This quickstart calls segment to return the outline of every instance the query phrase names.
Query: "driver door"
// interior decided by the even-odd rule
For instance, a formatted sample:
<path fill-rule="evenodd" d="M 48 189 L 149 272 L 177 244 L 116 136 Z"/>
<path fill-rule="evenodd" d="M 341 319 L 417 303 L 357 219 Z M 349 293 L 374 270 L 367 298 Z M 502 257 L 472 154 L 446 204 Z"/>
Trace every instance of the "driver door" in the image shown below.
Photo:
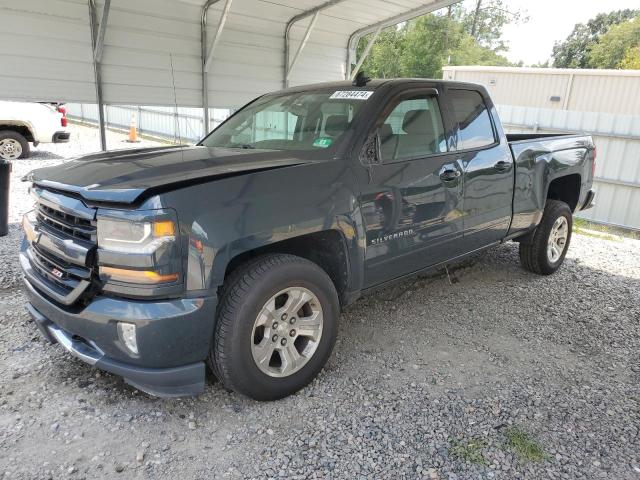
<path fill-rule="evenodd" d="M 366 233 L 365 282 L 367 288 L 390 279 L 414 272 L 456 256 L 461 252 L 462 221 L 461 214 L 462 188 L 462 167 L 457 161 L 455 152 L 449 152 L 445 123 L 436 90 L 432 88 L 413 89 L 391 101 L 376 124 L 380 141 L 379 163 L 370 167 L 370 181 L 362 188 L 360 202 L 363 213 Z"/>

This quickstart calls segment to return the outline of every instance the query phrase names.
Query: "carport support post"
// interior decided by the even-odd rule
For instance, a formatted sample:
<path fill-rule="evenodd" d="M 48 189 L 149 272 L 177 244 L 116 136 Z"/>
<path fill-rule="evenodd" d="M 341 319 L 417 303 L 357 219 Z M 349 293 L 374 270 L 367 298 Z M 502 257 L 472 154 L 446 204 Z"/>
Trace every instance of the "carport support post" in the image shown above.
<path fill-rule="evenodd" d="M 301 13 L 291 18 L 287 24 L 284 37 L 284 52 L 283 75 L 283 87 L 287 88 L 289 83 L 289 79 L 292 68 L 302 51 L 315 24 L 319 13 L 323 10 L 342 2 L 343 0 L 330 0 L 316 7 Z M 310 16 L 314 16 L 309 25 L 307 31 L 291 65 L 290 64 L 290 36 L 293 25 L 299 21 Z"/>
<path fill-rule="evenodd" d="M 349 78 L 350 80 L 354 80 L 358 72 L 364 63 L 368 56 L 370 52 L 382 29 L 382 27 L 378 27 L 372 36 L 367 45 L 361 57 L 358 62 L 354 68 L 350 73 Z"/>
<path fill-rule="evenodd" d="M 210 119 L 209 114 L 208 89 L 208 70 L 207 39 L 207 35 L 206 31 L 207 27 L 207 13 L 209 8 L 221 0 L 208 0 L 202 8 L 201 19 L 201 41 L 202 93 L 202 104 L 204 117 L 203 126 L 203 136 L 209 132 Z M 227 6 L 230 7 L 231 2 L 228 0 Z M 223 21 L 221 21 L 221 25 L 224 26 Z M 226 17 L 224 17 L 224 21 L 226 21 Z M 215 35 L 218 36 L 219 32 Z"/>
<path fill-rule="evenodd" d="M 101 150 L 107 151 L 106 136 L 106 129 L 104 115 L 104 107 L 101 76 L 101 60 L 104 44 L 104 40 L 110 7 L 110 0 L 105 0 L 103 8 L 102 18 L 98 29 L 97 13 L 96 11 L 95 0 L 88 0 L 92 46 L 92 52 L 94 72 L 94 80 L 96 92 L 96 98 L 98 109 L 98 116 L 100 136 Z"/>
<path fill-rule="evenodd" d="M 285 78 L 285 88 L 289 87 L 289 80 L 291 72 L 293 68 L 297 62 L 308 41 L 312 31 L 318 19 L 319 11 L 316 11 L 313 16 L 307 28 L 304 36 L 293 58 L 290 63 L 288 58 L 289 54 L 289 49 L 287 49 L 287 60 Z"/>
<path fill-rule="evenodd" d="M 222 32 L 226 23 L 233 0 L 226 0 L 222 15 L 219 22 L 214 38 L 211 43 L 204 65 L 204 69 L 207 74 L 210 69 L 213 58 L 214 52 L 220 40 Z"/>

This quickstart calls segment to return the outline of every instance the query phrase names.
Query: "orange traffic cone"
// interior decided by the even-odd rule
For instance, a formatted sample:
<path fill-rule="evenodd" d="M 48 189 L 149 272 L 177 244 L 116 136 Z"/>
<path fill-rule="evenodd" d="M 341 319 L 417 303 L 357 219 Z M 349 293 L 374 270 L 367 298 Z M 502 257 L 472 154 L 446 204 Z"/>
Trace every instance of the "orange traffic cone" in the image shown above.
<path fill-rule="evenodd" d="M 140 142 L 137 135 L 137 125 L 136 116 L 135 112 L 132 114 L 128 139 L 126 141 L 130 143 L 136 143 Z"/>

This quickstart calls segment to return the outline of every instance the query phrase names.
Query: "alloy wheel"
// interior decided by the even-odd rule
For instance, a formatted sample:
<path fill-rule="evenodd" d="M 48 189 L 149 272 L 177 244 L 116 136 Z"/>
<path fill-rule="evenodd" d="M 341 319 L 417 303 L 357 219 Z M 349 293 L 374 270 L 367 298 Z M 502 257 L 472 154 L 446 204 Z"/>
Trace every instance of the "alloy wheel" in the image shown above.
<path fill-rule="evenodd" d="M 549 236 L 547 248 L 547 255 L 550 262 L 553 263 L 557 262 L 561 257 L 566 247 L 569 231 L 569 227 L 567 219 L 563 216 L 559 216 L 554 223 Z"/>
<path fill-rule="evenodd" d="M 272 377 L 287 377 L 297 372 L 304 367 L 314 354 L 319 344 L 322 335 L 323 325 L 323 312 L 320 302 L 314 293 L 303 287 L 296 286 L 282 290 L 271 297 L 264 305 L 257 317 L 252 331 L 251 342 L 251 347 L 253 358 L 258 368 L 264 373 Z"/>

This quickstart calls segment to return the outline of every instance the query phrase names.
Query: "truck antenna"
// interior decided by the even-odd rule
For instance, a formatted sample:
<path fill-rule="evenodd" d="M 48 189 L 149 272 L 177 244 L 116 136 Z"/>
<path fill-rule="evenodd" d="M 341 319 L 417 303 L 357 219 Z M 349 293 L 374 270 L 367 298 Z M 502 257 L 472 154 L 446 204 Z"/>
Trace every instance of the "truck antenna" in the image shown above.
<path fill-rule="evenodd" d="M 172 53 L 169 53 L 170 59 L 171 72 L 172 78 L 172 82 L 175 113 L 174 111 L 175 124 L 176 132 L 180 143 L 182 158 L 184 160 L 183 154 L 182 144 L 182 140 L 180 132 L 180 124 L 178 114 L 178 107 L 175 80 L 174 68 L 173 64 Z"/>
<path fill-rule="evenodd" d="M 372 79 L 369 77 L 367 77 L 364 71 L 360 70 L 353 81 L 352 85 L 358 87 L 364 87 Z"/>

